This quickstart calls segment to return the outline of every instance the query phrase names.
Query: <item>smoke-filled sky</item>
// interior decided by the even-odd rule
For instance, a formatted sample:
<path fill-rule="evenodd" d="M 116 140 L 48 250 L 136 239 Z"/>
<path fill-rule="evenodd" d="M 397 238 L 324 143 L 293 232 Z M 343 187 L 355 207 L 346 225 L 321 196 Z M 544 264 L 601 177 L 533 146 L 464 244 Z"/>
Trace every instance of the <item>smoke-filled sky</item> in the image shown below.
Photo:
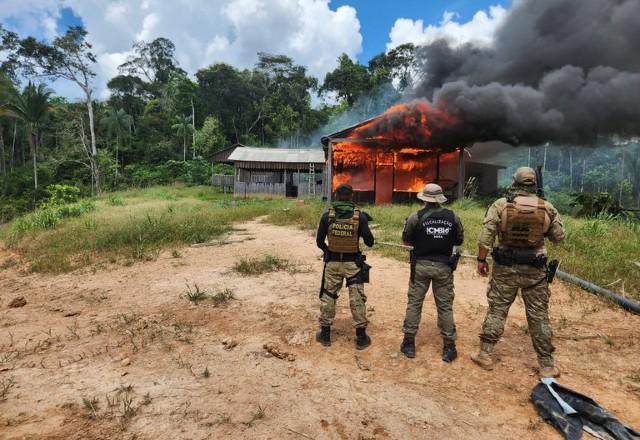
<path fill-rule="evenodd" d="M 516 0 L 495 31 L 492 43 L 483 47 L 476 44 L 453 45 L 445 40 L 438 40 L 422 47 L 420 53 L 423 64 L 420 81 L 411 93 L 412 97 L 425 98 L 460 118 L 465 124 L 448 133 L 448 141 L 459 144 L 485 140 L 500 140 L 514 145 L 523 144 L 535 145 L 550 142 L 585 144 L 603 143 L 611 137 L 640 137 L 640 7 L 640 0 Z"/>

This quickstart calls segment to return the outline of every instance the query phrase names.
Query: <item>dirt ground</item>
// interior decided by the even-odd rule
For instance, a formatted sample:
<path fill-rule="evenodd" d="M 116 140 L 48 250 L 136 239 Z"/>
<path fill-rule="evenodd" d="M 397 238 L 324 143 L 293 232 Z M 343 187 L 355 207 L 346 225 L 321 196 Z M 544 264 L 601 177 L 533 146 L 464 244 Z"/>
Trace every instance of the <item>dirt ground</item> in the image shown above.
<path fill-rule="evenodd" d="M 518 299 L 511 310 L 504 337 L 495 350 L 501 361 L 493 372 L 482 371 L 470 361 L 486 306 L 486 280 L 475 275 L 472 264 L 462 263 L 455 277 L 456 296 L 455 313 L 458 328 L 460 357 L 452 365 L 440 361 L 441 341 L 435 325 L 435 308 L 429 295 L 417 341 L 418 358 L 410 360 L 399 354 L 409 265 L 370 254 L 371 284 L 366 286 L 373 346 L 361 352 L 356 351 L 347 295 L 342 294 L 330 349 L 314 342 L 318 310 L 318 290 L 322 264 L 310 233 L 256 222 L 238 225 L 233 237 L 255 239 L 219 247 L 188 248 L 161 254 L 157 260 L 125 267 L 115 266 L 55 276 L 21 273 L 19 266 L 0 271 L 0 385 L 4 385 L 4 399 L 0 401 L 0 439 L 202 439 L 209 438 L 310 439 L 446 438 L 451 439 L 561 439 L 557 432 L 540 420 L 528 396 L 537 381 L 535 357 L 526 327 L 522 301 Z M 551 308 L 558 362 L 564 373 L 559 382 L 589 395 L 633 427 L 640 428 L 640 389 L 631 377 L 640 367 L 640 319 L 572 287 L 554 282 Z M 261 257 L 269 253 L 295 262 L 295 269 L 250 277 L 239 276 L 230 270 L 239 257 Z M 196 305 L 186 299 L 187 285 L 212 293 L 232 289 L 236 298 L 218 306 L 208 299 Z M 8 303 L 22 295 L 28 304 L 14 309 Z M 11 254 L 0 252 L 0 262 Z"/>

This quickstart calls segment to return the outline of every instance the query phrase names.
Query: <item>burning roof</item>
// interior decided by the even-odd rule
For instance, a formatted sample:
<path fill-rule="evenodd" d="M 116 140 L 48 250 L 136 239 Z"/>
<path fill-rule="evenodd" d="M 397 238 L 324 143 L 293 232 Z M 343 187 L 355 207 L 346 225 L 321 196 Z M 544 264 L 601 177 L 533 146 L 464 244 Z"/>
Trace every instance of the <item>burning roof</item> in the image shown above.
<path fill-rule="evenodd" d="M 461 145 L 451 133 L 462 131 L 462 124 L 460 120 L 450 115 L 442 108 L 433 107 L 425 100 L 416 100 L 408 103 L 397 104 L 391 107 L 381 115 L 364 121 L 335 133 L 325 136 L 321 140 L 325 148 L 330 142 L 339 143 L 347 142 L 369 148 L 374 147 L 389 149 L 407 148 L 448 152 L 458 149 Z"/>

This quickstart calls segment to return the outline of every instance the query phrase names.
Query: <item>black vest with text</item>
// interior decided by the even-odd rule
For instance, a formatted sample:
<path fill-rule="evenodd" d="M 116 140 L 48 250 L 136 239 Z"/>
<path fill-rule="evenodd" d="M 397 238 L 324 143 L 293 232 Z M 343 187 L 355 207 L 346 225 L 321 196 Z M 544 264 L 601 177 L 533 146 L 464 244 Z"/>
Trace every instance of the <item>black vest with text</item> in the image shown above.
<path fill-rule="evenodd" d="M 450 258 L 458 231 L 454 213 L 450 210 L 441 208 L 436 210 L 426 208 L 418 212 L 418 224 L 415 229 L 413 234 L 414 252 L 415 258 L 448 263 Z M 431 215 L 427 215 L 429 211 Z"/>

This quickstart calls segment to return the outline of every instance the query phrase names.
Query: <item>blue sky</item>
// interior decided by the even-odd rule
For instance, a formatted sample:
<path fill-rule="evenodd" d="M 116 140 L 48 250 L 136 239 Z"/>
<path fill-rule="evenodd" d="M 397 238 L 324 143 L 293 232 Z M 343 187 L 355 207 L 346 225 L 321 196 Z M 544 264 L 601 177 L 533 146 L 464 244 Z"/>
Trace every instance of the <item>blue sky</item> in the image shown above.
<path fill-rule="evenodd" d="M 465 22 L 471 19 L 476 12 L 487 9 L 493 5 L 501 5 L 506 7 L 511 2 L 504 0 L 457 0 L 453 1 L 437 0 L 332 0 L 330 5 L 334 8 L 345 5 L 353 6 L 357 9 L 363 36 L 363 52 L 357 57 L 361 63 L 366 63 L 375 55 L 385 50 L 389 37 L 388 32 L 398 18 L 409 18 L 415 20 L 421 19 L 427 24 L 436 24 L 440 22 L 445 11 L 455 12 L 459 21 Z"/>
<path fill-rule="evenodd" d="M 132 43 L 164 36 L 175 43 L 178 62 L 188 73 L 193 74 L 199 69 L 218 62 L 225 62 L 241 68 L 250 68 L 255 64 L 257 51 L 290 55 L 295 62 L 307 66 L 310 73 L 321 80 L 336 66 L 338 57 L 345 53 L 365 64 L 376 54 L 406 42 L 428 43 L 437 38 L 446 38 L 461 43 L 491 44 L 494 32 L 506 15 L 511 0 L 394 0 L 190 0 L 186 1 L 142 0 L 0 0 L 0 24 L 20 34 L 49 39 L 61 34 L 70 26 L 82 24 L 86 28 L 98 59 L 96 85 L 97 97 L 107 97 L 106 81 L 119 73 L 117 68 L 131 54 Z M 56 84 L 56 91 L 70 98 L 77 94 L 74 88 Z M 448 19 L 442 23 L 446 11 Z M 480 10 L 482 17 L 476 15 Z"/>

